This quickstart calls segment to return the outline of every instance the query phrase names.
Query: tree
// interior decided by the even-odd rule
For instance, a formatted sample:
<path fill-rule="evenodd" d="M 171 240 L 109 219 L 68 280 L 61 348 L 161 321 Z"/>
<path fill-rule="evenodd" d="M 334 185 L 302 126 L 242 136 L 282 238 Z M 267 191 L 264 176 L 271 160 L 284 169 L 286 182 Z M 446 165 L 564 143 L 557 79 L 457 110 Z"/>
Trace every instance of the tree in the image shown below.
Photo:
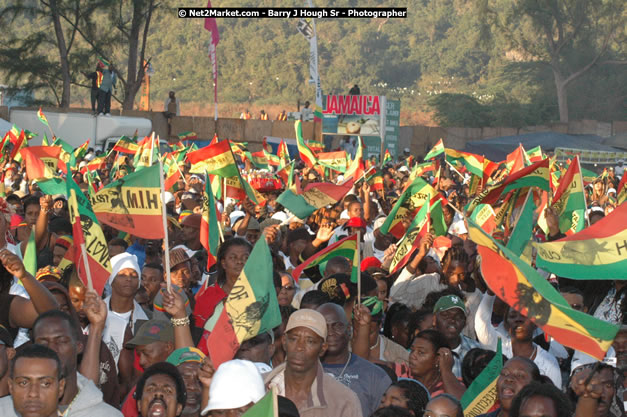
<path fill-rule="evenodd" d="M 516 2 L 505 1 L 504 4 L 494 4 L 490 8 L 493 26 L 504 34 L 511 49 L 509 53 L 513 60 L 525 62 L 536 61 L 550 67 L 555 84 L 560 121 L 565 123 L 569 120 L 568 97 L 568 88 L 576 80 L 601 65 L 627 65 L 624 54 L 625 37 L 624 28 L 627 23 L 624 0 L 521 0 Z"/>
<path fill-rule="evenodd" d="M 79 1 L 49 0 L 40 0 L 38 3 L 19 1 L 4 8 L 0 16 L 1 21 L 11 22 L 5 28 L 13 27 L 15 29 L 5 31 L 6 38 L 0 47 L 0 66 L 6 73 L 9 82 L 22 84 L 23 88 L 33 91 L 44 89 L 51 90 L 59 107 L 69 107 L 71 98 L 72 62 L 81 62 L 86 52 L 77 46 L 76 38 L 77 32 L 75 26 L 84 16 L 85 11 Z M 51 53 L 57 51 L 57 58 Z M 61 94 L 57 93 L 60 86 Z"/>

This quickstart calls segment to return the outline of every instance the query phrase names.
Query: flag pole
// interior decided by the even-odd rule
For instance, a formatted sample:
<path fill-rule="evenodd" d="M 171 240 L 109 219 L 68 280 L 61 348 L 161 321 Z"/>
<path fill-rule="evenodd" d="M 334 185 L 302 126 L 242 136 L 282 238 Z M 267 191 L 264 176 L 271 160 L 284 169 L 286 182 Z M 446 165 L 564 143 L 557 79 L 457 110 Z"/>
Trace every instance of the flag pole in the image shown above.
<path fill-rule="evenodd" d="M 151 135 L 151 143 L 149 161 L 149 166 L 152 166 L 153 160 L 154 141 L 155 136 L 155 132 L 153 131 Z M 160 174 L 163 176 L 163 173 Z"/>
<path fill-rule="evenodd" d="M 360 245 L 361 239 L 361 233 L 359 229 L 357 232 L 356 252 L 355 256 L 357 257 L 357 293 L 358 291 L 357 298 L 357 305 L 361 305 L 361 270 L 360 266 L 361 262 Z"/>
<path fill-rule="evenodd" d="M 87 253 L 86 246 L 84 242 L 80 244 L 83 261 L 83 264 L 85 269 L 88 283 L 88 290 L 92 291 L 94 290 L 92 278 L 88 260 L 87 257 Z"/>
<path fill-rule="evenodd" d="M 83 266 L 84 266 L 87 278 L 88 290 L 94 290 L 92 277 L 87 257 L 88 255 L 83 237 L 83 241 L 80 245 L 82 258 L 83 258 Z M 73 205 L 75 221 L 78 221 L 80 225 L 80 214 L 78 209 L 78 205 Z M 76 202 L 76 195 L 75 190 L 71 189 L 71 196 Z M 82 229 L 81 232 L 82 235 Z"/>
<path fill-rule="evenodd" d="M 462 179 L 466 178 L 450 163 L 450 162 L 445 159 L 445 161 L 451 168 L 454 172 L 456 172 Z"/>
<path fill-rule="evenodd" d="M 162 222 L 164 234 L 164 253 L 166 276 L 166 280 L 167 288 L 168 292 L 172 293 L 172 287 L 170 269 L 169 245 L 168 234 L 166 206 L 163 202 L 165 201 L 164 176 L 163 169 L 163 165 L 161 159 L 162 158 L 158 158 L 159 166 L 159 174 L 160 188 L 162 211 Z M 154 131 L 153 133 L 153 139 L 154 137 Z M 152 150 L 151 153 L 152 156 Z"/>
<path fill-rule="evenodd" d="M 587 202 L 585 187 L 583 181 L 583 174 L 581 169 L 581 165 L 579 156 L 578 154 L 577 158 L 579 173 L 580 180 L 582 189 L 582 193 L 584 198 L 584 203 L 586 208 L 588 207 Z M 590 226 L 590 221 L 588 216 L 586 216 L 586 212 L 584 210 L 584 220 L 588 227 Z"/>

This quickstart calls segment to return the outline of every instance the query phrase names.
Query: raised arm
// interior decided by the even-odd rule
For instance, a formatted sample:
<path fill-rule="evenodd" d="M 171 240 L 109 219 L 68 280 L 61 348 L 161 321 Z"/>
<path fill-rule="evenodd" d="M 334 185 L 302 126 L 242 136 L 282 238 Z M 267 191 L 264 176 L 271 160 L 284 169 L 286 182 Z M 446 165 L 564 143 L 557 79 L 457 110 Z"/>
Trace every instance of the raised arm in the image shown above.
<path fill-rule="evenodd" d="M 486 292 L 483 296 L 476 313 L 475 320 L 475 330 L 478 341 L 489 349 L 496 350 L 499 337 L 498 333 L 491 323 L 492 312 L 495 299 L 495 295 L 490 295 Z"/>
<path fill-rule="evenodd" d="M 30 274 L 25 269 L 24 265 L 18 256 L 5 249 L 0 252 L 0 260 L 8 272 L 19 279 L 30 297 L 30 299 L 16 296 L 11 303 L 9 315 L 10 325 L 16 327 L 30 328 L 39 315 L 49 310 L 58 309 L 58 303 L 52 294 Z"/>
<path fill-rule="evenodd" d="M 97 386 L 99 386 L 100 374 L 100 351 L 102 340 L 102 336 L 106 322 L 107 312 L 107 305 L 95 291 L 91 290 L 86 293 L 84 307 L 83 307 L 90 324 L 89 329 L 89 334 L 83 351 L 83 355 L 79 370 L 81 374 L 93 382 Z"/>

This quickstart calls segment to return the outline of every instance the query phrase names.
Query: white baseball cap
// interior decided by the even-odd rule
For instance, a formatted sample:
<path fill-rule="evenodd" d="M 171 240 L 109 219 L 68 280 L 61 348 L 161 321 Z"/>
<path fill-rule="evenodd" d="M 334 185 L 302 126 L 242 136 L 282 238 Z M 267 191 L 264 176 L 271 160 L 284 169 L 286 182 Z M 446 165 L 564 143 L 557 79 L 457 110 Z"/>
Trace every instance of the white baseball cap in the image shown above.
<path fill-rule="evenodd" d="M 216 410 L 227 410 L 236 409 L 258 401 L 264 396 L 266 392 L 262 377 L 254 363 L 246 360 L 231 360 L 220 365 L 215 373 L 211 382 L 209 396 L 209 402 L 200 415 L 206 415 L 209 411 Z"/>

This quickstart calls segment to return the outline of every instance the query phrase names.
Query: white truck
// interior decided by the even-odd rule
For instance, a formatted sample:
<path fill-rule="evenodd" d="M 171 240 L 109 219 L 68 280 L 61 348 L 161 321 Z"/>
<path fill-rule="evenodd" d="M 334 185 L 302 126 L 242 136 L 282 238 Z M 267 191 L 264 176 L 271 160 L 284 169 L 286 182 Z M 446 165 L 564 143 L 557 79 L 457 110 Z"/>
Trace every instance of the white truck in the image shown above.
<path fill-rule="evenodd" d="M 60 138 L 75 147 L 82 145 L 86 140 L 90 139 L 90 146 L 97 151 L 106 151 L 114 145 L 121 136 L 133 137 L 136 131 L 140 139 L 152 133 L 152 121 L 146 118 L 119 116 L 96 116 L 86 113 L 68 113 L 48 111 L 43 111 L 50 126 L 50 130 L 38 119 L 36 109 L 11 108 L 9 118 L 11 123 L 22 129 L 26 129 L 39 135 L 33 139 L 31 145 L 40 145 L 45 133 L 51 140 L 51 129 L 56 137 Z"/>

